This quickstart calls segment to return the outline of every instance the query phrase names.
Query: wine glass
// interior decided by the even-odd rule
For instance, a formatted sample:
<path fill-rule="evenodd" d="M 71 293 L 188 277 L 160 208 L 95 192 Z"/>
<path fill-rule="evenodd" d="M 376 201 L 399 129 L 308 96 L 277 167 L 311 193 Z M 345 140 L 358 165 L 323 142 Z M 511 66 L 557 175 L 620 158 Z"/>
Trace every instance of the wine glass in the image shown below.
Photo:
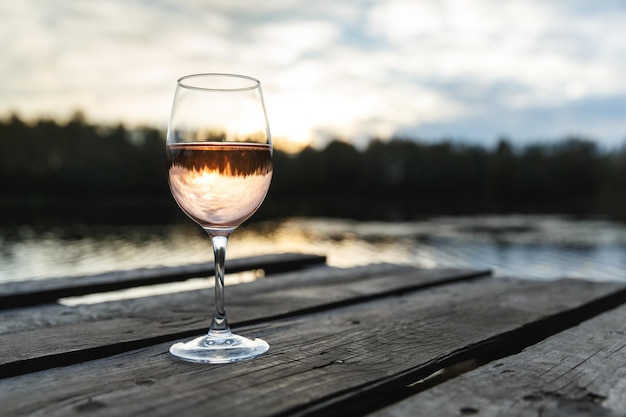
<path fill-rule="evenodd" d="M 256 79 L 242 75 L 210 73 L 189 75 L 178 79 L 169 122 L 166 145 L 169 184 L 172 195 L 181 209 L 207 232 L 212 242 L 215 265 L 215 308 L 208 334 L 184 343 L 176 343 L 169 349 L 172 356 L 186 361 L 204 363 L 228 363 L 247 359 L 260 355 L 269 349 L 268 343 L 258 338 L 252 339 L 231 333 L 224 307 L 224 268 L 226 248 L 230 234 L 260 207 L 269 189 L 273 171 L 271 137 L 260 82 Z"/>

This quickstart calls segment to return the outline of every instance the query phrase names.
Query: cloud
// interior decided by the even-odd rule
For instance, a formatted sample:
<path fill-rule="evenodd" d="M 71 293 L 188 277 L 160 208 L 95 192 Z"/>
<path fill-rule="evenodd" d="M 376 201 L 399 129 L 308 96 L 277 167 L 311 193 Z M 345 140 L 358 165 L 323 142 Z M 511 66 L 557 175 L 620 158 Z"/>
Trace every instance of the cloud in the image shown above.
<path fill-rule="evenodd" d="M 608 149 L 623 147 L 626 136 L 624 129 L 623 116 L 626 105 L 626 95 L 618 96 L 571 101 L 565 105 L 553 107 L 539 105 L 523 109 L 514 109 L 503 107 L 492 107 L 487 110 L 459 117 L 452 123 L 435 122 L 405 127 L 399 134 L 428 141 L 443 139 L 458 141 L 472 141 L 494 146 L 501 137 L 505 137 L 521 145 L 560 140 L 568 136 L 581 136 L 591 140 L 601 138 L 600 145 Z"/>
<path fill-rule="evenodd" d="M 0 114 L 15 110 L 26 116 L 48 115 L 62 117 L 81 107 L 91 119 L 165 125 L 177 77 L 196 72 L 233 72 L 256 76 L 263 83 L 273 135 L 305 142 L 339 137 L 364 142 L 371 136 L 388 137 L 399 132 L 425 136 L 452 134 L 459 137 L 493 140 L 499 133 L 515 137 L 559 136 L 574 131 L 614 143 L 626 133 L 622 120 L 626 105 L 626 40 L 620 37 L 626 10 L 621 2 L 572 1 L 555 3 L 536 0 L 475 0 L 464 2 L 448 0 L 374 0 L 366 2 L 347 2 L 295 0 L 252 1 L 208 0 L 113 0 L 86 2 L 25 0 L 0 4 L 0 14 L 5 17 L 0 32 L 4 58 L 0 71 Z"/>

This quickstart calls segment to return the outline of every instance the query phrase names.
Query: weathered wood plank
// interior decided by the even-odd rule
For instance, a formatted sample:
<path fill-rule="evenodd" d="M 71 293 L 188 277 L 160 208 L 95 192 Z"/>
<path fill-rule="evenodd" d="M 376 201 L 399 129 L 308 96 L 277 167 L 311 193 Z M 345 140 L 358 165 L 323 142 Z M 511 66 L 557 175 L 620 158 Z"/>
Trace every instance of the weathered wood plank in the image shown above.
<path fill-rule="evenodd" d="M 434 269 L 419 269 L 409 266 L 386 264 L 374 264 L 344 269 L 327 267 L 310 269 L 277 275 L 275 279 L 262 279 L 242 285 L 229 285 L 228 273 L 226 279 L 226 294 L 230 320 L 237 320 L 238 315 L 248 318 L 262 318 L 264 314 L 288 313 L 294 309 L 361 296 L 380 294 L 385 294 L 390 291 L 402 291 L 457 280 L 471 279 L 475 277 L 487 277 L 492 274 L 490 270 Z M 193 315 L 204 318 L 213 304 L 214 289 L 209 286 L 210 279 L 205 290 L 184 291 L 94 304 L 68 306 L 51 304 L 0 311 L 0 335 L 77 323 L 119 318 L 140 317 L 155 319 L 162 317 L 172 318 L 179 314 Z M 262 303 L 255 298 L 264 299 Z"/>
<path fill-rule="evenodd" d="M 373 414 L 369 417 L 445 416 L 473 415 L 479 417 L 511 416 L 576 417 L 581 416 L 616 417 L 626 415 L 626 305 L 612 310 L 527 348 L 521 353 L 492 362 Z"/>
<path fill-rule="evenodd" d="M 101 416 L 131 415 L 136 416 L 195 416 L 210 410 L 211 416 L 331 416 L 364 414 L 362 399 L 375 398 L 423 378 L 440 368 L 470 357 L 486 355 L 527 342 L 536 334 L 548 334 L 603 307 L 623 302 L 626 290 L 623 285 L 574 281 L 546 282 L 494 279 L 460 283 L 370 300 L 305 315 L 261 323 L 238 330 L 267 339 L 271 345 L 269 353 L 253 361 L 221 366 L 204 366 L 173 361 L 166 352 L 169 344 L 162 344 L 107 358 L 0 380 L 0 401 L 6 414 L 14 416 L 69 416 L 92 410 Z"/>
<path fill-rule="evenodd" d="M 37 315 L 35 321 L 29 321 L 34 327 L 0 335 L 0 349 L 3 353 L 0 363 L 0 377 L 4 377 L 74 363 L 91 358 L 106 356 L 164 341 L 201 334 L 208 329 L 211 313 L 207 299 L 212 299 L 213 291 L 193 291 L 83 307 L 73 316 L 64 308 L 59 310 L 61 319 L 71 319 L 60 323 L 52 315 L 50 309 L 46 310 L 49 327 L 42 324 L 43 318 Z M 466 280 L 488 275 L 489 271 L 471 271 L 450 269 L 424 270 L 408 266 L 381 264 L 347 269 L 313 269 L 284 275 L 277 279 L 264 279 L 227 288 L 227 308 L 231 324 L 246 324 L 277 319 L 352 303 L 460 280 Z M 2 317 L 6 327 L 12 322 L 26 325 L 33 309 L 26 309 L 24 316 L 15 311 Z M 26 343 L 30 349 L 22 349 Z"/>
<path fill-rule="evenodd" d="M 100 292 L 105 292 L 135 287 L 187 280 L 191 278 L 214 275 L 214 264 L 209 262 L 178 266 L 154 268 L 146 268 L 123 271 L 117 271 L 93 275 L 73 277 L 63 277 L 29 281 L 10 282 L 0 285 L 0 309 L 5 309 L 53 302 L 61 298 L 78 296 Z M 229 260 L 227 266 L 229 272 L 238 272 L 256 269 L 262 269 L 268 274 L 300 269 L 313 265 L 325 264 L 326 256 L 319 255 L 292 253 L 263 255 Z"/>

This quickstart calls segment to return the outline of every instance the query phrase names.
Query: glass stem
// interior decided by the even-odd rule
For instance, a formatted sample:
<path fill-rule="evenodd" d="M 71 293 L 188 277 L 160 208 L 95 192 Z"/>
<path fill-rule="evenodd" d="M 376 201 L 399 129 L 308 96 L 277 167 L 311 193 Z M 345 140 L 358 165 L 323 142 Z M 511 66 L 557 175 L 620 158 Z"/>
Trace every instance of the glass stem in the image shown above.
<path fill-rule="evenodd" d="M 213 247 L 215 266 L 215 308 L 212 322 L 209 331 L 209 335 L 222 336 L 227 336 L 231 334 L 230 328 L 226 316 L 224 304 L 224 282 L 226 249 L 228 241 L 228 235 L 210 235 Z"/>

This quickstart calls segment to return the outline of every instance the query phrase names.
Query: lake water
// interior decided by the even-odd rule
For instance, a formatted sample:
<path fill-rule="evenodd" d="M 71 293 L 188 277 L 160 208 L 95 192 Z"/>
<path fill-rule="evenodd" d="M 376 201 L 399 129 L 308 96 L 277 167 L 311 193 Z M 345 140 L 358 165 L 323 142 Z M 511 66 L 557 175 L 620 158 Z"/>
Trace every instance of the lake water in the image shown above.
<path fill-rule="evenodd" d="M 426 268 L 447 267 L 491 268 L 497 276 L 516 276 L 540 279 L 552 279 L 566 276 L 598 280 L 626 280 L 626 225 L 601 219 L 578 219 L 561 216 L 515 215 L 466 216 L 434 217 L 417 221 L 397 222 L 365 221 L 331 218 L 291 218 L 250 223 L 235 231 L 230 240 L 227 258 L 282 252 L 300 252 L 326 254 L 330 265 L 341 267 L 382 262 L 408 264 Z M 183 222 L 169 225 L 130 225 L 35 227 L 25 225 L 0 227 L 0 282 L 89 274 L 107 271 L 213 261 L 209 239 L 194 223 Z"/>

